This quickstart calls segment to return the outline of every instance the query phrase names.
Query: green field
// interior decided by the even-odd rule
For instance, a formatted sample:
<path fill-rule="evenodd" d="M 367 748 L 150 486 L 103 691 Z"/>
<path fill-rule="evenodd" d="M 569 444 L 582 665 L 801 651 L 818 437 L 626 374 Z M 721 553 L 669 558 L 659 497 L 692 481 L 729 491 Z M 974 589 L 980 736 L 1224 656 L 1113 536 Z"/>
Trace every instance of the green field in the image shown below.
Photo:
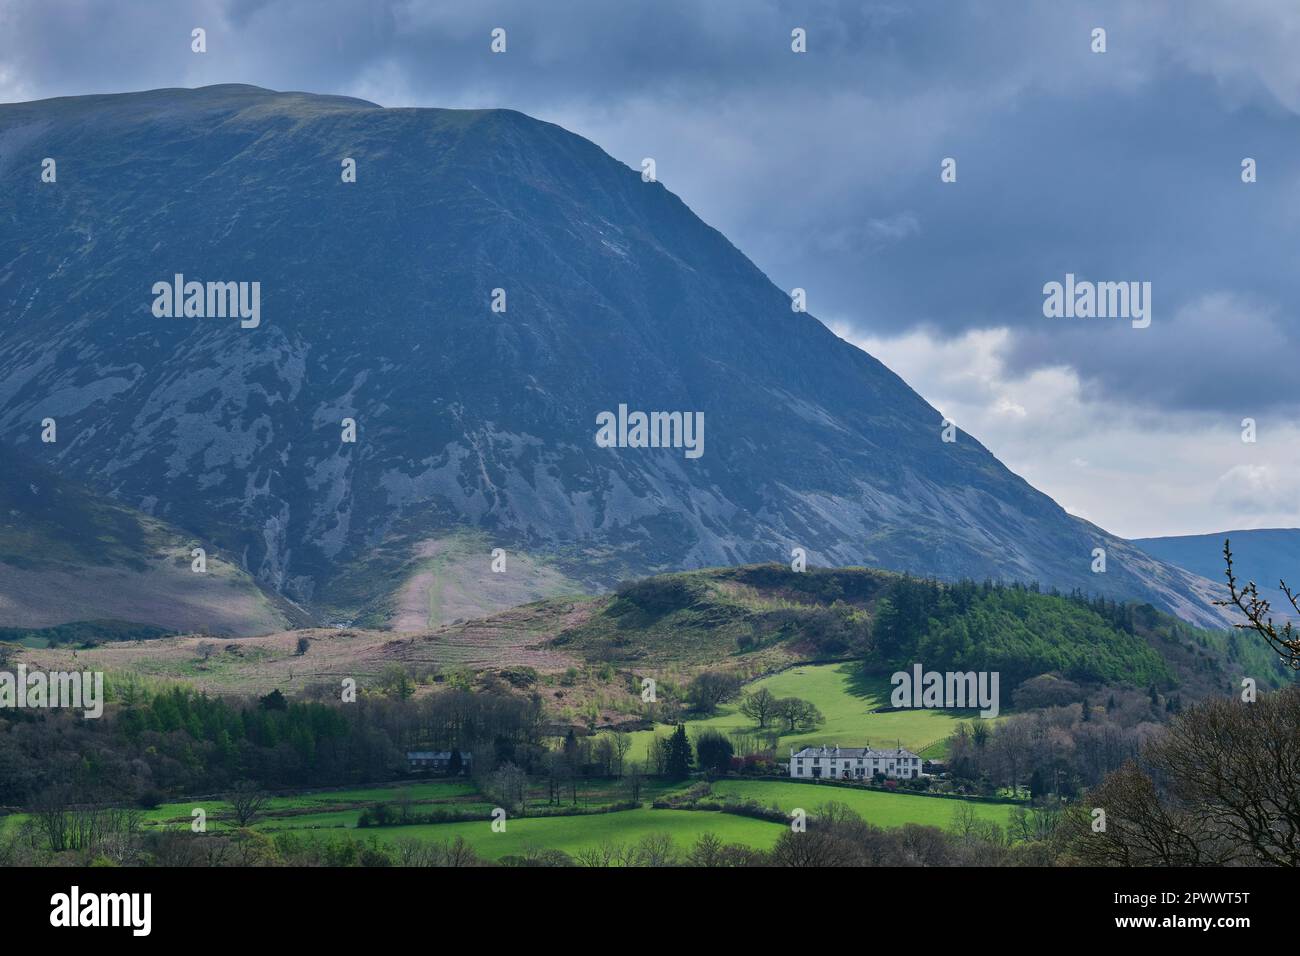
<path fill-rule="evenodd" d="M 464 837 L 482 857 L 492 859 L 523 853 L 527 848 L 560 850 L 570 854 L 606 842 L 631 845 L 647 834 L 665 834 L 671 837 L 679 850 L 687 850 L 702 834 L 711 833 L 726 843 L 739 843 L 762 849 L 769 849 L 785 829 L 784 825 L 719 812 L 641 809 L 610 813 L 548 818 L 517 818 L 506 821 L 506 832 L 493 832 L 490 821 L 404 826 L 350 830 L 320 831 L 320 835 L 348 835 L 365 840 L 373 838 L 386 845 L 402 839 L 445 840 Z"/>
<path fill-rule="evenodd" d="M 393 805 L 407 803 L 415 813 L 446 812 L 481 814 L 486 821 L 495 805 L 467 779 L 449 780 L 444 779 L 387 786 L 311 792 L 289 796 L 271 797 L 254 822 L 254 829 L 269 830 L 319 828 L 354 828 L 364 808 L 381 803 Z M 195 807 L 206 810 L 208 829 L 214 831 L 233 827 L 230 804 L 219 797 L 164 804 L 143 814 L 146 826 L 189 828 Z M 630 799 L 623 781 L 594 779 L 579 781 L 577 789 L 577 807 L 606 806 Z M 648 778 L 642 783 L 641 800 L 647 804 L 666 793 L 681 789 L 686 785 Z M 548 808 L 546 788 L 535 783 L 529 790 L 529 805 L 535 811 Z M 561 804 L 566 808 L 573 805 L 570 792 L 566 787 Z"/>
<path fill-rule="evenodd" d="M 464 837 L 483 858 L 492 859 L 550 848 L 571 854 L 606 842 L 630 846 L 651 833 L 671 836 L 679 852 L 688 850 L 702 834 L 710 833 L 727 843 L 741 843 L 761 850 L 772 847 L 785 825 L 717 811 L 642 809 L 568 816 L 509 818 L 503 834 L 491 830 L 492 802 L 477 791 L 470 780 L 435 780 L 396 785 L 313 792 L 273 798 L 251 828 L 268 835 L 293 831 L 308 839 L 356 839 L 390 845 L 400 840 L 441 841 Z M 972 807 L 977 818 L 1006 825 L 1011 806 L 793 782 L 727 778 L 712 783 L 712 799 L 752 800 L 788 813 L 799 807 L 813 814 L 824 804 L 834 802 L 848 806 L 870 823 L 887 829 L 914 822 L 948 828 L 960 806 Z M 357 828 L 362 809 L 380 803 L 410 802 L 417 813 L 444 810 L 482 815 L 481 821 Z M 229 805 L 218 798 L 169 803 L 144 813 L 146 827 L 188 829 L 195 806 L 207 810 L 209 832 L 230 830 Z M 594 808 L 627 798 L 622 781 L 589 779 L 578 786 L 578 805 Z M 691 784 L 648 780 L 640 796 L 645 803 L 664 795 L 683 791 Z M 0 818 L 0 832 L 21 824 L 24 814 Z M 545 790 L 533 788 L 529 804 L 544 807 Z"/>
<path fill-rule="evenodd" d="M 946 829 L 951 826 L 954 813 L 961 807 L 971 807 L 978 819 L 1006 826 L 1013 807 L 1008 805 L 823 785 L 763 780 L 725 779 L 713 783 L 713 796 L 755 800 L 765 806 L 777 806 L 787 814 L 799 807 L 812 814 L 818 807 L 833 802 L 847 806 L 869 823 L 884 828 L 894 828 L 910 823 L 929 825 Z"/>
<path fill-rule="evenodd" d="M 481 811 L 486 815 L 492 808 L 469 780 L 436 780 L 391 786 L 308 792 L 291 796 L 270 798 L 258 821 L 260 825 L 275 828 L 313 826 L 354 826 L 363 806 L 383 802 L 408 802 L 419 805 L 421 811 L 444 807 L 461 811 Z M 163 804 L 144 813 L 145 825 L 190 827 L 192 810 L 199 807 L 207 812 L 209 830 L 228 828 L 233 822 L 221 818 L 231 813 L 231 805 L 219 797 Z"/>
<path fill-rule="evenodd" d="M 797 666 L 746 685 L 745 692 L 765 688 L 777 697 L 796 696 L 813 702 L 825 717 L 825 723 L 814 732 L 782 735 L 777 759 L 788 758 L 788 749 L 820 744 L 884 748 L 898 745 L 928 757 L 941 758 L 946 752 L 946 740 L 955 731 L 957 724 L 974 718 L 976 711 L 938 710 L 909 710 L 886 713 L 872 713 L 876 708 L 888 705 L 890 687 L 887 681 L 868 681 L 862 677 L 858 663 Z M 687 722 L 688 733 L 693 737 L 707 728 L 724 732 L 760 732 L 753 721 L 738 712 L 736 703 L 723 706 L 713 718 Z M 647 760 L 652 731 L 633 733 L 632 759 Z M 662 724 L 657 732 L 668 733 L 672 728 Z"/>
<path fill-rule="evenodd" d="M 529 849 L 557 849 L 570 854 L 601 843 L 634 844 L 647 834 L 668 834 L 679 850 L 685 851 L 702 835 L 710 832 L 725 842 L 769 849 L 783 830 L 783 825 L 718 812 L 643 809 L 559 817 L 519 817 L 507 820 L 504 834 L 491 830 L 491 803 L 479 797 L 469 803 L 455 801 L 454 808 L 482 812 L 482 821 L 361 828 L 356 827 L 360 809 L 328 810 L 329 802 L 364 802 L 368 796 L 391 800 L 394 790 L 366 789 L 276 799 L 270 810 L 275 813 L 319 805 L 321 812 L 261 817 L 251 829 L 270 835 L 291 830 L 308 839 L 355 839 L 389 845 L 401 840 L 442 841 L 464 837 L 485 860 L 520 854 Z M 199 800 L 163 806 L 146 814 L 146 820 L 154 826 L 188 828 L 193 807 L 202 807 L 210 813 L 228 810 L 228 804 Z M 475 793 L 470 785 L 447 781 L 440 784 L 418 784 L 406 789 L 428 793 L 430 788 L 446 787 Z M 25 815 L 17 814 L 0 819 L 0 834 L 9 826 L 19 826 Z M 230 823 L 209 818 L 209 833 L 230 829 Z"/>
<path fill-rule="evenodd" d="M 679 849 L 687 849 L 703 833 L 712 833 L 725 842 L 741 843 L 760 849 L 770 849 L 784 825 L 715 811 L 643 809 L 562 817 L 530 817 L 508 819 L 506 833 L 494 833 L 491 827 L 489 804 L 484 803 L 482 821 L 361 828 L 355 826 L 359 810 L 331 811 L 295 816 L 266 818 L 255 826 L 263 832 L 310 829 L 314 838 L 341 838 L 346 836 L 388 844 L 404 839 L 445 840 L 465 837 L 483 857 L 491 859 L 523 853 L 527 849 L 555 849 L 570 853 L 605 842 L 633 844 L 649 833 L 671 835 Z M 891 829 L 910 823 L 950 828 L 959 807 L 971 807 L 977 819 L 1006 826 L 1013 808 L 1007 805 L 769 780 L 726 779 L 713 783 L 713 797 L 757 800 L 762 806 L 776 806 L 788 813 L 799 807 L 813 814 L 824 804 L 835 802 L 848 806 L 873 825 Z"/>

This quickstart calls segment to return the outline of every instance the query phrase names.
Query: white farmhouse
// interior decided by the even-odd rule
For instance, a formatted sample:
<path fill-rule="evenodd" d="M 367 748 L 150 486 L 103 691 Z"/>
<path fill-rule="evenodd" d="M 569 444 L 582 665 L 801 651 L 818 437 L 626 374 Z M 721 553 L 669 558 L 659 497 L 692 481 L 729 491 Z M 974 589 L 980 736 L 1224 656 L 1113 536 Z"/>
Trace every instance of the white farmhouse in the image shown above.
<path fill-rule="evenodd" d="M 921 757 L 905 749 L 876 750 L 868 748 L 823 747 L 807 747 L 797 752 L 792 749 L 790 757 L 790 776 L 795 778 L 869 779 L 879 772 L 888 778 L 913 778 L 921 776 Z"/>

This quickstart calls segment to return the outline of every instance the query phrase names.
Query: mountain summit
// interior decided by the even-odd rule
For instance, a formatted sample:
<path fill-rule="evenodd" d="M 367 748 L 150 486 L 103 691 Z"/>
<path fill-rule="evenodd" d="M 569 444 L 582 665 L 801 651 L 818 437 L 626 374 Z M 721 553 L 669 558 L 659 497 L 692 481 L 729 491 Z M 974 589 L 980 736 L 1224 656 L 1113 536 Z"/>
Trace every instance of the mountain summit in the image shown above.
<path fill-rule="evenodd" d="M 794 547 L 821 565 L 864 564 L 937 576 L 1022 580 L 1151 602 L 1199 623 L 1221 623 L 1207 582 L 1073 517 L 1010 471 L 968 434 L 943 442 L 940 414 L 886 367 L 792 306 L 790 297 L 672 193 L 560 127 L 508 110 L 387 109 L 356 99 L 223 86 L 0 105 L 0 440 L 238 557 L 263 584 L 326 613 L 392 609 L 390 599 L 448 537 L 470 531 L 485 542 L 480 571 L 487 588 L 490 548 L 546 562 L 586 587 L 654 571 L 789 559 Z M 679 413 L 682 424 L 700 422 L 700 455 L 681 447 L 637 447 L 635 412 Z M 598 441 L 603 416 L 615 416 L 614 441 Z M 42 420 L 57 421 L 57 441 L 41 443 Z M 1094 548 L 1106 550 L 1106 573 L 1093 573 Z"/>

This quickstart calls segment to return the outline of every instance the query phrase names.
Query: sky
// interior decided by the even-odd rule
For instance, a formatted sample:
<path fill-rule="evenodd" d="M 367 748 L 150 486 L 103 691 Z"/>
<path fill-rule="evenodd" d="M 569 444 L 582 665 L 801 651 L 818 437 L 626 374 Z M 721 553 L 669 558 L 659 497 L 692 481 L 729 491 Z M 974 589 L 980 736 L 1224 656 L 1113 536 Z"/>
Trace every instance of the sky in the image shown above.
<path fill-rule="evenodd" d="M 1300 406 L 1293 383 L 1300 366 L 1298 235 L 1300 231 L 1300 4 L 1292 0 L 1143 0 L 1142 4 L 996 0 L 915 2 L 730 0 L 431 2 L 412 0 L 124 0 L 0 0 L 0 102 L 227 82 L 357 96 L 383 105 L 516 109 L 582 134 L 634 168 L 652 156 L 659 180 L 741 249 L 783 289 L 805 288 L 809 310 L 842 337 L 874 354 L 1019 474 L 1073 512 L 1126 537 L 1300 525 Z M 1151 282 L 1151 326 L 1135 329 L 1127 319 L 1045 318 L 1043 286 L 1070 273 L 1087 282 Z M 506 52 L 491 53 L 491 30 L 506 30 Z M 195 26 L 207 33 L 207 53 L 190 50 Z M 807 53 L 790 50 L 794 28 L 806 30 Z M 956 181 L 941 181 L 941 162 L 956 160 Z M 1241 163 L 1254 158 L 1257 181 L 1243 183 Z M 1093 52 L 1096 28 L 1105 29 L 1106 51 Z M 1255 442 L 1242 441 L 1246 418 L 1255 421 Z"/>

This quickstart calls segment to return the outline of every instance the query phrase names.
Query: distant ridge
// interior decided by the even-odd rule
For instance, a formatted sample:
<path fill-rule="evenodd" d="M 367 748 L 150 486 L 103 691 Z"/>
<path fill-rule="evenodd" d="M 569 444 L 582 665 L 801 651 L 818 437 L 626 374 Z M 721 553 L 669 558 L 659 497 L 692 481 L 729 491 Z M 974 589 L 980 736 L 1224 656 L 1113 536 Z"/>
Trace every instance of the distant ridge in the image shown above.
<path fill-rule="evenodd" d="M 1233 530 L 1201 535 L 1173 536 L 1134 539 L 1133 543 L 1155 557 L 1216 582 L 1227 595 L 1223 551 L 1225 539 L 1231 539 L 1235 575 L 1243 583 L 1254 580 L 1262 596 L 1271 601 L 1277 617 L 1296 617 L 1295 612 L 1278 589 L 1279 581 L 1284 580 L 1294 589 L 1300 588 L 1300 528 L 1280 529 Z"/>

